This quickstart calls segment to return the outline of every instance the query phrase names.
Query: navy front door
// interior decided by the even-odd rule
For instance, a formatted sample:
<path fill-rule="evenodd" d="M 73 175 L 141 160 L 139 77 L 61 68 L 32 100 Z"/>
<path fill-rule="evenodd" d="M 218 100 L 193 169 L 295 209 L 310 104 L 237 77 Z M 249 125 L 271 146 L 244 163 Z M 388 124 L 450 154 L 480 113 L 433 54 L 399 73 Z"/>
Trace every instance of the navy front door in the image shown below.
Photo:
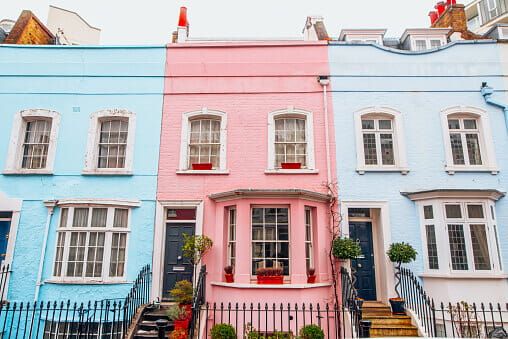
<path fill-rule="evenodd" d="M 166 226 L 165 252 L 164 263 L 164 270 L 163 289 L 162 293 L 163 299 L 168 299 L 170 296 L 169 291 L 174 287 L 176 282 L 182 280 L 188 280 L 192 282 L 193 270 L 193 266 L 188 259 L 184 258 L 182 252 L 183 242 L 184 244 L 183 234 L 194 235 L 195 223 L 167 223 Z"/>
<path fill-rule="evenodd" d="M 0 263 L 1 263 L 5 260 L 6 256 L 10 229 L 11 223 L 12 213 L 10 212 L 0 212 Z"/>
<path fill-rule="evenodd" d="M 356 278 L 355 287 L 357 289 L 359 297 L 368 300 L 376 300 L 375 272 L 372 229 L 372 222 L 350 222 L 349 226 L 350 238 L 356 240 L 360 245 L 362 252 L 362 256 L 351 261 L 352 268 L 354 277 Z"/>

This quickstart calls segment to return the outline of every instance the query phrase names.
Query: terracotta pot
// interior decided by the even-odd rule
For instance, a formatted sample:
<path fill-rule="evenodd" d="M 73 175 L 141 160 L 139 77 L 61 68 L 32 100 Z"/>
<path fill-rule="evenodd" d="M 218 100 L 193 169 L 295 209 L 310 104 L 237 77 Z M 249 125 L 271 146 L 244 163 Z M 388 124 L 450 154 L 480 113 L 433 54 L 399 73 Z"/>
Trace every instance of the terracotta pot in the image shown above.
<path fill-rule="evenodd" d="M 283 284 L 283 276 L 257 276 L 257 283 L 260 284 Z"/>
<path fill-rule="evenodd" d="M 195 170 L 212 170 L 212 163 L 193 163 L 192 165 L 192 169 Z"/>
<path fill-rule="evenodd" d="M 187 319 L 190 319 L 192 316 L 192 305 L 190 304 L 179 304 L 179 305 L 180 308 L 184 308 L 186 311 L 187 315 Z"/>
<path fill-rule="evenodd" d="M 232 274 L 225 274 L 225 279 L 227 283 L 233 283 L 234 281 L 234 275 Z"/>
<path fill-rule="evenodd" d="M 281 165 L 282 169 L 301 169 L 301 163 L 281 163 Z"/>
<path fill-rule="evenodd" d="M 310 276 L 307 276 L 307 283 L 315 283 L 316 281 L 316 276 L 314 275 Z"/>
<path fill-rule="evenodd" d="M 186 319 L 184 320 L 174 320 L 174 330 L 183 329 L 183 330 L 187 330 L 189 326 L 190 320 L 191 319 Z"/>

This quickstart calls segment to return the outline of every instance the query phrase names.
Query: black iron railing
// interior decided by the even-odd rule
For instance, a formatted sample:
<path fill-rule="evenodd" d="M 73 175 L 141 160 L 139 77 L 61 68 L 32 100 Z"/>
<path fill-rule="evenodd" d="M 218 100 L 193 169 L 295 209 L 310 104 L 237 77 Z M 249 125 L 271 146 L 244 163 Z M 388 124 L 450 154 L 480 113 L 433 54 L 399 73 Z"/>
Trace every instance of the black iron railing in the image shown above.
<path fill-rule="evenodd" d="M 199 308 L 196 326 L 204 333 L 199 332 L 199 338 L 206 338 L 215 324 L 228 324 L 233 326 L 239 338 L 259 339 L 272 337 L 281 339 L 292 338 L 297 335 L 304 326 L 313 324 L 318 326 L 323 330 L 325 337 L 329 339 L 350 338 L 356 338 L 356 332 L 351 325 L 344 326 L 347 322 L 346 315 L 349 310 L 343 306 L 326 304 L 268 304 L 252 303 L 248 304 L 230 303 L 226 304 L 206 303 Z"/>
<path fill-rule="evenodd" d="M 340 274 L 341 278 L 342 300 L 342 307 L 349 311 L 351 322 L 351 327 L 355 329 L 356 333 L 359 333 L 360 329 L 360 323 L 362 319 L 362 307 L 363 301 L 359 298 L 350 274 L 348 270 L 344 267 L 341 267 Z"/>
<path fill-rule="evenodd" d="M 139 308 L 144 305 L 149 303 L 150 299 L 151 283 L 151 279 L 152 273 L 149 265 L 147 265 L 142 268 L 137 277 L 129 293 L 124 301 L 123 318 L 123 330 L 126 334 L 131 325 L 134 318 Z"/>
<path fill-rule="evenodd" d="M 6 291 L 7 283 L 9 276 L 10 272 L 10 266 L 8 263 L 7 265 L 3 265 L 0 269 L 0 301 L 2 302 L 6 300 L 7 299 L 7 295 Z"/>
<path fill-rule="evenodd" d="M 196 330 L 199 331 L 199 326 L 198 322 L 200 310 L 202 305 L 204 305 L 206 298 L 206 276 L 207 274 L 206 269 L 206 265 L 203 265 L 200 270 L 199 276 L 197 282 L 193 298 L 192 307 L 192 316 L 190 324 L 190 337 L 193 338 Z"/>

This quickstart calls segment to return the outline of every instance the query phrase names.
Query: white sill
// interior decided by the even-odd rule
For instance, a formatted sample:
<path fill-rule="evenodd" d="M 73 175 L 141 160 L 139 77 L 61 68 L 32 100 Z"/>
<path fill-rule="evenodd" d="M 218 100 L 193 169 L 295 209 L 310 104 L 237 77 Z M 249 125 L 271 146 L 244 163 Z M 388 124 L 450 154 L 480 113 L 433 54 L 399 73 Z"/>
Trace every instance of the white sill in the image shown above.
<path fill-rule="evenodd" d="M 124 170 L 118 170 L 120 169 L 114 170 L 109 170 L 98 169 L 94 170 L 83 170 L 82 173 L 84 175 L 100 175 L 98 176 L 104 175 L 106 176 L 109 175 L 113 176 L 118 175 L 127 176 L 131 176 L 133 175 L 132 171 Z"/>
<path fill-rule="evenodd" d="M 264 174 L 318 174 L 320 170 L 316 169 L 266 169 Z"/>
<path fill-rule="evenodd" d="M 426 272 L 419 275 L 420 277 L 425 278 L 430 278 L 453 279 L 504 279 L 508 278 L 508 274 L 501 273 L 497 272 L 488 272 L 484 273 L 476 272 L 469 272 L 465 273 L 461 272 L 446 273 L 430 272 Z"/>
<path fill-rule="evenodd" d="M 188 175 L 204 175 L 202 174 L 211 175 L 227 175 L 230 173 L 229 170 L 177 170 L 176 172 L 177 174 Z"/>
<path fill-rule="evenodd" d="M 367 172 L 399 172 L 403 175 L 407 175 L 409 172 L 409 168 L 401 167 L 358 167 L 356 170 L 358 174 L 362 175 L 366 173 Z"/>
<path fill-rule="evenodd" d="M 34 170 L 26 169 L 7 169 L 2 172 L 2 174 L 7 175 L 51 175 L 53 174 L 52 170 L 44 169 L 32 169 Z"/>
<path fill-rule="evenodd" d="M 125 280 L 88 280 L 84 279 L 80 280 L 65 280 L 49 279 L 44 282 L 44 283 L 53 284 L 62 284 L 83 285 L 90 285 L 121 284 L 130 284 L 132 283 Z"/>
<path fill-rule="evenodd" d="M 252 284 L 246 283 L 236 283 L 216 282 L 212 282 L 211 285 L 214 286 L 218 286 L 231 288 L 250 289 L 305 289 L 314 288 L 329 287 L 333 284 L 329 283 L 320 283 L 306 284 L 308 283 L 300 284 L 293 284 L 289 283 L 279 284 L 264 284 L 250 283 Z"/>
<path fill-rule="evenodd" d="M 499 173 L 499 169 L 497 168 L 491 168 L 483 166 L 477 166 L 479 167 L 471 166 L 445 166 L 445 170 L 449 175 L 453 175 L 457 172 L 489 172 L 493 175 L 497 175 Z"/>

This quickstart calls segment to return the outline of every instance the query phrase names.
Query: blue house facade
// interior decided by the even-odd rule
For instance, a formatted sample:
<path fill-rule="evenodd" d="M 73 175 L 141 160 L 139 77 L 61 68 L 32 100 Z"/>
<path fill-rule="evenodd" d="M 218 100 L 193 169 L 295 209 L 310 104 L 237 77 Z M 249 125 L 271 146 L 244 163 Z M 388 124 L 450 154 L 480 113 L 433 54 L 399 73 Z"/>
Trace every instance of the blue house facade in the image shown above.
<path fill-rule="evenodd" d="M 141 268 L 152 261 L 153 226 L 155 203 L 165 57 L 165 46 L 142 47 L 0 46 L 0 99 L 1 103 L 0 146 L 0 248 L 3 264 L 11 265 L 4 297 L 10 301 L 51 300 L 71 300 L 76 302 L 124 298 Z"/>
<path fill-rule="evenodd" d="M 360 241 L 364 258 L 352 261 L 360 296 L 368 300 L 384 301 L 395 296 L 394 269 L 386 254 L 391 243 L 404 241 L 411 244 L 418 252 L 417 259 L 407 267 L 421 280 L 426 291 L 437 302 L 504 302 L 508 301 L 507 277 L 508 253 L 507 245 L 508 200 L 504 197 L 508 182 L 507 128 L 502 110 L 486 103 L 480 91 L 483 81 L 496 90 L 493 96 L 503 102 L 506 85 L 502 79 L 505 72 L 501 65 L 501 44 L 490 40 L 430 44 L 428 48 L 404 50 L 387 47 L 375 42 L 332 42 L 329 46 L 329 53 L 334 116 L 339 194 L 342 217 L 342 233 Z"/>

